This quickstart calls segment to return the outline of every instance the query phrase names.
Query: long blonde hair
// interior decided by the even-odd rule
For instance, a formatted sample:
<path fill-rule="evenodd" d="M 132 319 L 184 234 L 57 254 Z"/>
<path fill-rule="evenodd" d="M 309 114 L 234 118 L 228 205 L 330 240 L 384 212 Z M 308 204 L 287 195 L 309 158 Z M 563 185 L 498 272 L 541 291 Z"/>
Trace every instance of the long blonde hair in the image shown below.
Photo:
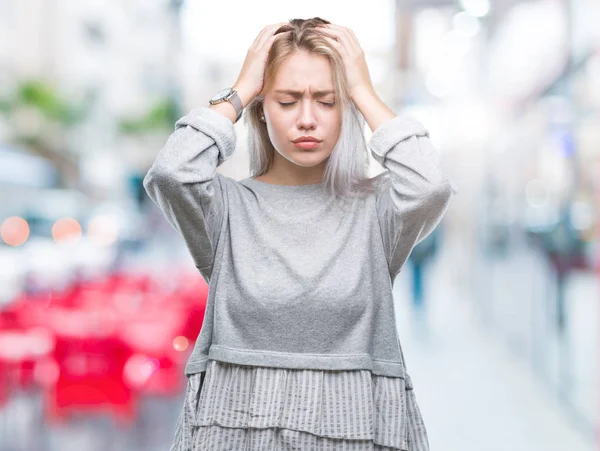
<path fill-rule="evenodd" d="M 327 24 L 331 22 L 317 17 L 309 19 L 293 19 L 278 29 L 275 34 L 291 31 L 288 35 L 278 39 L 273 43 L 265 66 L 263 87 L 260 93 L 246 106 L 245 121 L 248 127 L 248 146 L 250 154 L 250 173 L 252 177 L 262 175 L 270 169 L 276 152 L 269 138 L 266 123 L 259 120 L 262 111 L 265 94 L 272 88 L 277 70 L 282 63 L 295 52 L 302 51 L 325 56 L 330 62 L 333 72 L 336 101 L 340 103 L 342 114 L 340 136 L 327 162 L 322 186 L 334 197 L 363 197 L 374 192 L 376 183 L 380 177 L 368 178 L 369 154 L 364 135 L 365 120 L 349 97 L 349 93 L 343 60 L 337 49 L 331 46 L 315 26 L 319 24 Z"/>

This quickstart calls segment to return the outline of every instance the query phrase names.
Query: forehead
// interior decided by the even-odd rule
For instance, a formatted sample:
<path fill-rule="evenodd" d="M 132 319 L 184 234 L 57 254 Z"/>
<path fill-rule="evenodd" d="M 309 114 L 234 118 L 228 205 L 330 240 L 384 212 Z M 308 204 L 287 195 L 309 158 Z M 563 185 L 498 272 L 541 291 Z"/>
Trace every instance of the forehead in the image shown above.
<path fill-rule="evenodd" d="M 329 61 L 325 56 L 312 54 L 305 52 L 296 52 L 285 60 L 278 68 L 272 90 L 274 91 L 283 90 L 293 90 L 310 92 L 321 91 L 334 90 L 333 72 Z"/>

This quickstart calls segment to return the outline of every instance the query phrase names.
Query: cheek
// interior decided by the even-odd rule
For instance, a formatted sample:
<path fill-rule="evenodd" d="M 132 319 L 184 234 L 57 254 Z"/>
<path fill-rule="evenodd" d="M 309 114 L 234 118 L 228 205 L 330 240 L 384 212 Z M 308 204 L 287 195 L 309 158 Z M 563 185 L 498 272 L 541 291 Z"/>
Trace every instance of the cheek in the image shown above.
<path fill-rule="evenodd" d="M 292 121 L 287 121 L 281 117 L 276 121 L 271 122 L 269 129 L 271 137 L 275 139 L 280 143 L 288 141 L 288 136 L 291 132 L 293 130 L 294 124 Z"/>
<path fill-rule="evenodd" d="M 338 118 L 334 118 L 329 122 L 328 127 L 328 134 L 329 140 L 334 140 L 332 141 L 337 142 L 338 139 L 341 131 L 341 122 Z"/>
<path fill-rule="evenodd" d="M 271 122 L 267 127 L 268 133 L 271 141 L 275 147 L 281 149 L 282 146 L 286 146 L 289 140 L 288 135 L 290 128 L 280 121 L 276 122 L 277 123 Z"/>

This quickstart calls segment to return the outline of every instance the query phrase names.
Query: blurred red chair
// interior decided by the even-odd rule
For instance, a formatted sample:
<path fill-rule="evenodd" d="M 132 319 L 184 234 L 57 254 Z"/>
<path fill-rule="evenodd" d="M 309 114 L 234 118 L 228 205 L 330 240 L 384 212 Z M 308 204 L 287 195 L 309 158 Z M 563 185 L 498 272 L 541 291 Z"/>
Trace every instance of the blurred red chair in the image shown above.
<path fill-rule="evenodd" d="M 185 321 L 185 311 L 172 307 L 166 310 L 146 306 L 145 310 L 134 317 L 123 326 L 120 331 L 120 338 L 135 352 L 128 361 L 124 369 L 124 377 L 130 387 L 140 393 L 164 395 L 176 395 L 184 388 L 185 380 L 181 367 L 186 356 L 181 353 L 187 350 L 187 339 L 181 335 Z"/>
<path fill-rule="evenodd" d="M 57 333 L 56 347 L 53 358 L 58 369 L 55 382 L 47 387 L 45 398 L 46 416 L 52 421 L 63 421 L 69 414 L 75 412 L 97 413 L 107 411 L 117 419 L 119 424 L 130 424 L 135 416 L 135 398 L 133 392 L 123 379 L 123 367 L 133 351 L 118 337 L 117 330 L 120 325 L 114 316 L 101 311 L 68 310 L 55 308 L 49 313 L 51 325 Z"/>
<path fill-rule="evenodd" d="M 10 383 L 23 387 L 35 383 L 44 389 L 45 414 L 50 421 L 63 421 L 69 413 L 109 411 L 122 424 L 128 424 L 135 418 L 136 395 L 177 395 L 185 388 L 183 368 L 203 323 L 208 286 L 198 273 L 172 268 L 174 274 L 163 274 L 158 278 L 143 274 L 115 273 L 101 279 L 78 282 L 62 291 L 19 298 L 0 314 L 0 332 L 12 331 L 13 337 L 5 335 L 3 339 L 17 344 L 5 347 L 5 354 L 0 353 L 0 403 L 8 396 Z"/>
<path fill-rule="evenodd" d="M 55 344 L 54 336 L 48 331 L 42 328 L 20 329 L 13 328 L 11 329 L 4 328 L 0 330 L 0 365 L 3 370 L 3 386 L 9 390 L 24 389 L 33 386 L 35 382 L 35 371 L 37 362 L 48 356 L 53 352 Z"/>

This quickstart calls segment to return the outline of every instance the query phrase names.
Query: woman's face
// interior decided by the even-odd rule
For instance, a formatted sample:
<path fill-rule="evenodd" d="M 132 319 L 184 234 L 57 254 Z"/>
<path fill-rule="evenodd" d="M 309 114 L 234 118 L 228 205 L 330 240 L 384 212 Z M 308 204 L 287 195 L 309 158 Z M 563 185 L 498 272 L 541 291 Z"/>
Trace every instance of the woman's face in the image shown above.
<path fill-rule="evenodd" d="M 265 94 L 263 107 L 268 133 L 274 147 L 279 154 L 296 165 L 308 167 L 321 163 L 330 156 L 339 138 L 341 126 L 341 112 L 335 96 L 332 70 L 326 57 L 305 52 L 296 52 L 284 61 L 277 71 L 272 88 Z M 321 142 L 301 145 L 293 142 L 304 135 L 316 138 Z"/>

